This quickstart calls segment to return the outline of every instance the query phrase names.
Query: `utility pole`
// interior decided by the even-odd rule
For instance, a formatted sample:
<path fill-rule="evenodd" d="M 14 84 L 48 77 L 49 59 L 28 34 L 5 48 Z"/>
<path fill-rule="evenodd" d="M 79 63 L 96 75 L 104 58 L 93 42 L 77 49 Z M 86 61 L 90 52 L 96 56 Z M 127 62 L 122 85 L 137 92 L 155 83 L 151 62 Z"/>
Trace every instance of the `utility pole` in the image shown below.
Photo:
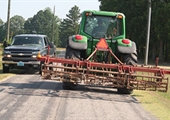
<path fill-rule="evenodd" d="M 148 21 L 147 34 L 146 44 L 145 49 L 145 61 L 144 65 L 147 65 L 148 63 L 148 55 L 149 45 L 150 31 L 151 15 L 151 0 L 148 0 Z"/>
<path fill-rule="evenodd" d="M 52 42 L 54 42 L 54 28 L 55 16 L 55 7 L 54 5 L 53 14 L 53 18 L 52 22 L 53 20 L 52 27 Z"/>
<path fill-rule="evenodd" d="M 10 28 L 10 6 L 11 0 L 8 0 L 8 6 L 7 19 L 7 32 L 6 41 L 9 40 Z"/>

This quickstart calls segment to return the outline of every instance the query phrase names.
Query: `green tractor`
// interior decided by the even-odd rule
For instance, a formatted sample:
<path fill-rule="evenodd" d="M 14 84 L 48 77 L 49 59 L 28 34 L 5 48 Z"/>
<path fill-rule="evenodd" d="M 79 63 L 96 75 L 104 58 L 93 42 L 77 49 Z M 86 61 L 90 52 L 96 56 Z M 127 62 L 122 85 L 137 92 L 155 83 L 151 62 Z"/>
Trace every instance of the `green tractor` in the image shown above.
<path fill-rule="evenodd" d="M 118 63 L 119 59 L 122 63 L 124 63 L 128 65 L 137 65 L 137 53 L 136 46 L 135 42 L 132 41 L 126 38 L 125 21 L 125 15 L 121 13 L 117 12 L 96 11 L 92 10 L 87 10 L 82 13 L 82 18 L 80 24 L 79 30 L 77 35 L 70 36 L 67 44 L 65 58 L 68 59 L 73 59 L 84 60 L 86 59 L 92 54 L 101 38 L 106 40 L 108 46 L 112 51 L 115 54 L 116 58 L 113 57 L 111 61 L 114 64 Z M 100 62 L 108 63 L 108 59 L 107 58 L 108 54 L 107 53 L 103 54 L 103 52 L 97 52 L 95 61 Z M 123 93 L 131 91 L 133 91 L 125 88 L 117 88 L 119 92 Z"/>
<path fill-rule="evenodd" d="M 89 56 L 94 50 L 97 44 L 101 38 L 105 38 L 106 41 L 108 45 L 112 50 L 115 55 L 124 63 L 128 64 L 129 65 L 136 65 L 137 63 L 137 53 L 136 46 L 135 42 L 132 41 L 126 38 L 125 23 L 125 18 L 124 14 L 116 12 L 97 11 L 87 10 L 89 11 L 84 11 L 82 14 L 82 18 L 79 29 L 78 34 L 79 35 L 74 35 L 69 37 L 68 43 L 66 49 L 66 58 L 83 59 L 85 59 L 89 57 Z M 99 62 L 106 61 L 104 56 L 102 60 L 102 58 L 99 53 L 98 60 Z M 114 60 L 113 60 L 115 64 L 118 61 Z"/>

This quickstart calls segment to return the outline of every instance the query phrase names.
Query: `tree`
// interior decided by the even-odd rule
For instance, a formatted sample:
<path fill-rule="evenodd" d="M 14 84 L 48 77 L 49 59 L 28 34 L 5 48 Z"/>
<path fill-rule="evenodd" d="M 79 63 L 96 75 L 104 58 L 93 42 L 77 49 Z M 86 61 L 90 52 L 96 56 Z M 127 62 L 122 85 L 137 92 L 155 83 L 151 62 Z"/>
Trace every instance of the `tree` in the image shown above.
<path fill-rule="evenodd" d="M 46 8 L 45 10 L 41 10 L 37 12 L 37 14 L 27 20 L 24 25 L 25 26 L 25 30 L 30 33 L 30 32 L 35 31 L 40 34 L 45 34 L 50 38 L 51 42 L 52 40 L 53 31 L 54 30 L 54 39 L 53 43 L 54 42 L 58 47 L 59 43 L 59 29 L 60 21 L 61 21 L 58 17 L 53 14 L 50 8 Z M 54 24 L 54 29 L 53 26 Z"/>
<path fill-rule="evenodd" d="M 10 19 L 10 36 L 11 38 L 16 35 L 19 34 L 25 33 L 24 32 L 24 26 L 25 20 L 22 16 L 16 15 L 14 16 Z"/>
<path fill-rule="evenodd" d="M 0 17 L 0 25 L 1 27 L 4 23 Z"/>
<path fill-rule="evenodd" d="M 79 25 L 80 15 L 80 10 L 76 5 L 72 7 L 68 14 L 66 14 L 66 18 L 62 20 L 64 21 L 61 22 L 60 31 L 60 35 L 61 45 L 62 47 L 66 47 L 67 39 L 68 41 L 69 36 L 77 34 Z"/>
<path fill-rule="evenodd" d="M 33 27 L 31 23 L 33 18 L 29 18 L 25 21 L 24 26 L 25 33 L 32 33 L 32 30 L 34 30 L 34 25 Z"/>
<path fill-rule="evenodd" d="M 0 21 L 0 41 L 1 43 L 4 39 L 5 35 L 5 26 L 3 25 L 5 25 L 3 21 L 2 20 L 1 18 Z"/>

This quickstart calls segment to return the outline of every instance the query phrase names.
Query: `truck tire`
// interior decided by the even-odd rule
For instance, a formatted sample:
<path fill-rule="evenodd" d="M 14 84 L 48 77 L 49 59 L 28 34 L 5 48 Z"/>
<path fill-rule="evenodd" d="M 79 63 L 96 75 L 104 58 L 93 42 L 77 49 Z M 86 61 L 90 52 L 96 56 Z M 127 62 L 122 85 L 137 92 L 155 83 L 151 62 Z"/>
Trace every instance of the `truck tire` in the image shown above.
<path fill-rule="evenodd" d="M 3 73 L 9 73 L 9 67 L 6 67 L 3 63 Z"/>
<path fill-rule="evenodd" d="M 128 65 L 137 65 L 137 61 L 138 63 L 137 58 L 137 52 L 133 52 L 135 53 L 127 54 L 123 55 L 123 59 L 122 62 L 127 64 Z M 117 88 L 117 92 L 120 94 L 132 94 L 133 93 L 133 89 L 128 89 L 125 87 L 121 88 Z"/>
<path fill-rule="evenodd" d="M 43 62 L 41 60 L 39 67 L 39 74 L 42 75 L 42 68 L 43 70 L 42 66 Z"/>

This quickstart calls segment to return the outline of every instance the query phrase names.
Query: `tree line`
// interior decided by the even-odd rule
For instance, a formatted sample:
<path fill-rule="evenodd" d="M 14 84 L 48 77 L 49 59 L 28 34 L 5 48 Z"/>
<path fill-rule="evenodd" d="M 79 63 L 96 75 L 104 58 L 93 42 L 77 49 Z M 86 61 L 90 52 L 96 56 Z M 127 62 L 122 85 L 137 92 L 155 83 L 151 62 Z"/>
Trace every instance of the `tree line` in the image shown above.
<path fill-rule="evenodd" d="M 54 42 L 55 45 L 61 47 L 65 47 L 66 45 L 66 41 L 70 35 L 76 34 L 78 29 L 79 22 L 80 16 L 80 10 L 75 4 L 69 11 L 67 15 L 66 13 L 66 18 L 62 20 L 58 16 L 54 15 L 53 11 L 49 8 L 46 8 L 43 10 L 38 11 L 34 16 L 25 20 L 22 16 L 16 15 L 10 18 L 10 40 L 6 40 L 7 26 L 7 22 L 3 22 L 1 18 L 0 20 L 0 40 L 1 44 L 3 41 L 11 42 L 12 38 L 16 35 L 19 34 L 28 33 L 46 34 L 49 37 L 50 41 Z"/>
<path fill-rule="evenodd" d="M 39 33 L 45 34 L 49 36 L 50 40 L 54 42 L 57 46 L 62 47 L 66 47 L 66 41 L 69 36 L 77 33 L 80 19 L 80 11 L 79 7 L 75 5 L 69 11 L 65 19 L 61 19 L 54 15 L 50 8 L 46 8 L 45 10 L 41 10 L 37 12 L 37 14 L 32 17 L 26 20 L 21 16 L 17 16 L 19 15 L 14 16 L 10 19 L 11 23 L 10 24 L 10 38 L 17 34 L 24 33 L 28 33 L 33 31 L 33 30 Z M 145 48 L 147 31 L 148 7 L 148 0 L 98 0 L 100 3 L 100 10 L 107 11 L 121 12 L 125 14 L 126 18 L 126 36 L 133 41 L 135 41 L 137 46 L 138 58 L 143 59 L 145 55 Z M 149 50 L 149 60 L 155 60 L 155 57 L 159 57 L 159 60 L 166 61 L 170 61 L 170 53 L 169 55 L 170 47 L 170 13 L 169 15 L 170 7 L 170 1 L 166 0 L 152 0 L 151 25 L 150 37 Z M 0 43 L 6 38 L 6 24 L 0 18 Z"/>

